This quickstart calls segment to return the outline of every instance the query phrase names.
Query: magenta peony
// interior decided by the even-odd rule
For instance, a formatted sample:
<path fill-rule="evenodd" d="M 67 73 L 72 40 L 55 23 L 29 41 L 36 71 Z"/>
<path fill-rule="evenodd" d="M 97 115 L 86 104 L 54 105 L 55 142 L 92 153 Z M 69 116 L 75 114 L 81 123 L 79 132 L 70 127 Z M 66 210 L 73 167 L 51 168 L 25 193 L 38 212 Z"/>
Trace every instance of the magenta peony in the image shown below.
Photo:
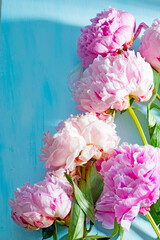
<path fill-rule="evenodd" d="M 57 178 L 52 176 L 44 179 L 44 180 L 32 186 L 28 183 L 23 185 L 21 188 L 17 188 L 15 195 L 15 199 L 11 199 L 9 203 L 12 209 L 12 218 L 20 227 L 24 227 L 26 229 L 31 229 L 35 230 L 41 228 L 45 228 L 53 224 L 53 221 L 57 218 L 63 219 L 70 213 L 72 202 L 73 189 L 72 185 L 67 182 L 67 180 L 61 180 Z"/>
<path fill-rule="evenodd" d="M 78 39 L 78 47 L 77 52 L 83 66 L 87 68 L 93 61 L 98 55 L 102 55 L 104 57 L 109 53 L 115 53 L 119 52 L 123 49 L 129 48 L 132 44 L 134 37 L 135 29 L 136 25 L 134 16 L 129 13 L 120 10 L 109 8 L 109 11 L 104 11 L 99 14 L 93 19 L 91 20 L 92 24 L 89 26 L 87 26 L 83 29 L 81 29 L 81 34 Z"/>
<path fill-rule="evenodd" d="M 104 179 L 104 186 L 103 191 L 96 205 L 96 218 L 100 221 L 102 221 L 103 226 L 109 228 L 113 228 L 114 224 L 114 219 L 116 218 L 118 223 L 127 231 L 129 230 L 131 222 L 136 216 L 139 212 L 145 215 L 150 210 L 150 206 L 156 202 L 159 198 L 160 176 L 160 149 L 149 145 L 142 146 L 134 145 L 129 145 L 126 143 L 114 151 L 113 155 L 104 160 L 101 164 L 101 169 L 98 165 L 98 169 L 100 169 L 100 173 Z"/>
<path fill-rule="evenodd" d="M 153 88 L 153 74 L 152 69 L 148 63 L 141 57 L 139 53 L 135 55 L 134 51 L 129 51 L 129 50 L 115 56 L 109 55 L 104 58 L 99 55 L 93 62 L 84 72 L 81 78 L 76 81 L 71 87 L 73 99 L 78 103 L 77 107 L 83 111 L 91 112 L 102 113 L 109 109 L 123 110 L 129 108 L 129 97 L 132 97 L 139 102 L 146 101 L 151 97 Z"/>
<path fill-rule="evenodd" d="M 141 44 L 139 48 L 139 52 L 141 53 L 142 57 L 144 57 L 146 61 L 150 63 L 155 70 L 160 73 L 160 47 L 159 49 L 160 43 L 160 19 L 156 19 L 152 25 L 152 27 L 148 28 L 144 33 L 141 39 Z"/>
<path fill-rule="evenodd" d="M 76 166 L 79 166 L 85 163 L 92 158 L 100 159 L 103 153 L 107 153 L 112 151 L 117 145 L 119 141 L 119 137 L 117 137 L 112 117 L 109 116 L 106 120 L 101 120 L 95 115 L 97 114 L 89 113 L 84 115 L 72 116 L 68 119 L 60 124 L 57 129 L 59 129 L 57 133 L 53 135 L 48 131 L 43 137 L 44 145 L 41 149 L 41 152 L 45 155 L 40 155 L 40 161 L 46 161 L 45 167 L 51 168 L 54 174 L 62 175 L 65 171 L 69 172 L 75 170 Z"/>

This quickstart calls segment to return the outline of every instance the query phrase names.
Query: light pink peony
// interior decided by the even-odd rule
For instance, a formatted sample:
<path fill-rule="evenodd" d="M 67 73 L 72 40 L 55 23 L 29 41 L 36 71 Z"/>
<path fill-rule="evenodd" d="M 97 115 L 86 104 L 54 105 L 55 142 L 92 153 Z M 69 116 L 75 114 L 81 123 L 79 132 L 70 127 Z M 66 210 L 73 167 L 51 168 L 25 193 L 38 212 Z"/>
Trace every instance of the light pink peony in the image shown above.
<path fill-rule="evenodd" d="M 102 113 L 109 109 L 123 110 L 129 108 L 129 97 L 132 97 L 136 100 L 140 102 L 149 100 L 152 94 L 153 87 L 153 74 L 152 69 L 148 63 L 141 57 L 139 53 L 135 55 L 134 51 L 129 51 L 129 50 L 115 56 L 109 55 L 104 58 L 99 55 L 93 62 L 84 72 L 81 78 L 79 78 L 73 83 L 71 87 L 73 99 L 78 103 L 77 107 L 83 111 L 91 112 Z"/>
<path fill-rule="evenodd" d="M 98 55 L 102 55 L 104 57 L 109 53 L 116 53 L 131 46 L 134 38 L 136 24 L 134 16 L 127 12 L 111 8 L 109 8 L 109 11 L 104 11 L 98 14 L 95 18 L 91 20 L 92 24 L 89 26 L 87 26 L 83 29 L 81 29 L 81 34 L 78 39 L 78 48 L 77 50 L 78 56 L 81 60 L 83 66 L 87 68 L 93 61 Z"/>
<path fill-rule="evenodd" d="M 139 48 L 139 52 L 141 53 L 142 57 L 144 57 L 147 62 L 151 64 L 154 69 L 160 74 L 160 37 L 160 19 L 155 19 L 154 22 L 151 27 L 146 30 L 143 35 L 141 39 L 141 44 Z"/>
<path fill-rule="evenodd" d="M 40 161 L 46 161 L 45 167 L 51 168 L 54 174 L 62 175 L 65 171 L 69 172 L 75 170 L 76 166 L 79 166 L 88 162 L 91 158 L 100 159 L 103 153 L 107 153 L 112 151 L 117 145 L 119 141 L 119 137 L 117 137 L 112 117 L 109 116 L 106 120 L 101 120 L 93 113 L 88 113 L 84 115 L 72 116 L 65 121 L 59 124 L 57 133 L 53 135 L 48 131 L 43 137 L 44 145 L 41 149 L 41 152 L 45 155 L 40 155 Z"/>
<path fill-rule="evenodd" d="M 104 188 L 102 193 L 96 205 L 96 219 L 102 222 L 103 226 L 107 228 L 113 228 L 115 217 L 118 223 L 127 231 L 129 230 L 131 222 L 136 217 L 139 212 L 145 215 L 150 210 L 150 206 L 156 202 L 159 198 L 160 176 L 160 148 L 155 148 L 149 145 L 143 146 L 124 144 L 113 152 L 115 153 L 109 157 L 101 163 L 101 168 L 100 173 L 104 180 Z M 99 165 L 97 169 L 100 169 Z"/>
<path fill-rule="evenodd" d="M 55 176 L 45 178 L 43 181 L 42 181 L 32 186 L 28 183 L 23 185 L 21 188 L 17 188 L 15 195 L 15 199 L 11 199 L 9 203 L 12 209 L 12 218 L 20 227 L 24 227 L 26 229 L 31 229 L 35 230 L 41 228 L 45 228 L 53 224 L 54 220 L 57 218 L 64 219 L 70 212 L 72 204 L 73 189 L 72 185 L 68 183 L 68 181 L 56 178 Z"/>

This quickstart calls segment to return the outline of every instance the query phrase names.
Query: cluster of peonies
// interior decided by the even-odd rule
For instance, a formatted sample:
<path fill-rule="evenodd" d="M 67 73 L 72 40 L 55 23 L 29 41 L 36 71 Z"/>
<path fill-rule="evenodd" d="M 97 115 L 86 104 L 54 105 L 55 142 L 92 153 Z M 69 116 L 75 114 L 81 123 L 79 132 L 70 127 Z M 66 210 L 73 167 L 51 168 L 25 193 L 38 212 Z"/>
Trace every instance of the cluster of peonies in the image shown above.
<path fill-rule="evenodd" d="M 12 217 L 15 222 L 22 227 L 29 229 L 45 228 L 53 224 L 54 219 L 65 219 L 70 213 L 72 203 L 73 193 L 72 185 L 64 178 L 64 171 L 74 178 L 80 179 L 81 175 L 80 171 L 78 171 L 78 167 L 87 163 L 91 159 L 99 160 L 107 154 L 112 154 L 114 148 L 116 148 L 119 142 L 119 138 L 116 133 L 115 126 L 113 119 L 109 114 L 106 120 L 99 119 L 94 113 L 88 113 L 84 115 L 72 116 L 65 121 L 60 123 L 57 128 L 58 132 L 53 135 L 48 131 L 43 138 L 44 144 L 41 149 L 43 155 L 40 155 L 40 161 L 46 161 L 45 166 L 47 168 L 45 180 L 32 186 L 29 184 L 24 185 L 20 188 L 18 188 L 15 194 L 15 199 L 10 200 L 10 205 L 12 209 Z"/>
<path fill-rule="evenodd" d="M 127 109 L 130 105 L 130 100 L 133 99 L 140 102 L 147 101 L 151 98 L 154 87 L 153 78 L 153 73 L 150 64 L 160 72 L 160 52 L 154 51 L 152 44 L 160 44 L 160 20 L 156 19 L 151 28 L 146 29 L 141 40 L 140 53 L 135 54 L 133 50 L 127 50 L 139 33 L 139 29 L 147 25 L 141 24 L 136 33 L 136 26 L 135 19 L 130 13 L 110 8 L 109 11 L 104 11 L 91 20 L 92 24 L 81 30 L 81 34 L 78 39 L 78 48 L 77 53 L 82 62 L 82 66 L 86 68 L 70 85 L 73 98 L 78 102 L 78 108 L 87 113 L 71 117 L 58 125 L 57 132 L 53 135 L 48 131 L 43 138 L 44 144 L 40 151 L 44 154 L 39 155 L 41 161 L 45 161 L 46 172 L 46 176 L 44 180 L 32 186 L 29 184 L 24 185 L 15 192 L 15 199 L 10 200 L 10 205 L 12 209 L 12 218 L 19 225 L 27 229 L 34 229 L 45 228 L 53 224 L 54 220 L 59 219 L 64 221 L 70 217 L 73 195 L 73 186 L 64 178 L 64 173 L 68 174 L 74 179 L 78 181 L 81 177 L 81 166 L 90 166 L 92 158 L 96 163 L 97 169 L 103 178 L 104 182 L 104 186 L 103 191 L 95 206 L 95 213 L 96 219 L 102 222 L 104 227 L 113 228 L 115 219 L 128 232 L 130 224 L 139 212 L 146 215 L 149 210 L 151 205 L 157 201 L 159 197 L 160 177 L 160 150 L 149 145 L 143 146 L 124 144 L 118 148 L 119 138 L 116 133 L 114 119 L 108 113 L 113 109 L 121 111 Z"/>

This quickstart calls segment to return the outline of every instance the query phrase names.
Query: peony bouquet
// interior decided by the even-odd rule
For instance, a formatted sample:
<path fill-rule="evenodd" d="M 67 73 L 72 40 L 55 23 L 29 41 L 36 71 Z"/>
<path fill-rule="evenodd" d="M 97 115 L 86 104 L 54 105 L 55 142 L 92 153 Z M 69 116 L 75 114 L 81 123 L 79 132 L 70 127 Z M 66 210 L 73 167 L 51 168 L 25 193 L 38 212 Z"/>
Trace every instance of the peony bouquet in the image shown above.
<path fill-rule="evenodd" d="M 68 228 L 68 240 L 77 239 L 110 239 L 118 233 L 122 240 L 124 231 L 129 231 L 131 223 L 139 213 L 147 216 L 160 240 L 159 190 L 160 186 L 160 126 L 152 110 L 160 110 L 160 97 L 158 93 L 160 81 L 160 19 L 155 19 L 151 27 L 142 22 L 136 30 L 136 22 L 134 16 L 126 12 L 109 7 L 109 10 L 101 12 L 91 20 L 91 24 L 82 29 L 78 41 L 77 53 L 82 65 L 77 67 L 69 74 L 68 80 L 73 99 L 77 102 L 77 107 L 85 113 L 75 116 L 71 115 L 68 119 L 60 123 L 56 128 L 57 132 L 53 135 L 47 130 L 42 139 L 44 143 L 41 149 L 40 160 L 45 162 L 46 173 L 44 179 L 32 186 L 28 183 L 17 189 L 15 193 L 15 198 L 9 201 L 12 211 L 12 218 L 19 226 L 29 230 L 35 230 L 42 229 L 42 238 L 46 239 L 52 236 L 57 240 L 57 223 Z M 127 111 L 132 118 L 142 139 L 143 145 L 124 143 L 118 147 L 120 139 L 117 134 L 114 119 L 117 111 L 123 112 Z M 142 103 L 148 101 L 147 110 L 147 117 L 150 139 L 148 143 L 134 110 L 135 101 Z M 90 231 L 96 220 L 101 222 L 104 228 L 113 229 L 112 235 L 108 236 L 91 235 Z M 144 29 L 140 47 L 137 53 L 129 49 L 143 28 Z"/>

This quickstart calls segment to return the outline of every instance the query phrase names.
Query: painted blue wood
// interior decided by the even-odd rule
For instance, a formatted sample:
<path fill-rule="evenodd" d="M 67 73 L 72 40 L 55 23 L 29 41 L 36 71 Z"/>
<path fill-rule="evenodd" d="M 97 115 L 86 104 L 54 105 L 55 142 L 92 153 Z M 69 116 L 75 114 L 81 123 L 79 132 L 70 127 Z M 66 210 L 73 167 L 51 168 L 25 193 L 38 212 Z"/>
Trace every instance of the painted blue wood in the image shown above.
<path fill-rule="evenodd" d="M 70 70 L 79 63 L 76 53 L 76 41 L 80 31 L 80 27 L 89 24 L 89 19 L 95 16 L 97 12 L 107 8 L 109 4 L 114 7 L 128 11 L 135 15 L 138 23 L 144 21 L 149 25 L 155 17 L 159 17 L 160 11 L 160 7 L 159 0 L 150 1 L 116 0 L 111 1 L 97 0 L 88 1 L 82 0 L 63 0 L 59 1 L 53 0 L 4 0 L 2 3 L 2 18 L 0 48 L 0 140 L 0 185 L 1 189 L 0 196 L 0 239 L 11 240 L 41 240 L 41 231 L 27 231 L 20 228 L 14 223 L 10 217 L 10 208 L 8 204 L 9 197 L 13 197 L 15 189 L 24 183 L 30 181 L 32 184 L 43 179 L 44 174 L 43 163 L 40 162 L 37 156 L 40 152 L 42 133 L 48 129 L 53 133 L 55 132 L 54 128 L 60 120 L 64 120 L 72 114 L 77 114 L 78 110 L 75 107 L 75 103 L 71 100 L 71 96 L 67 84 L 67 76 Z M 123 141 L 128 141 L 131 143 L 141 143 L 141 141 L 135 127 L 127 113 L 116 116 L 117 131 Z M 135 220 L 129 233 L 125 233 L 124 240 L 156 239 L 156 235 L 147 220 L 141 216 Z M 62 239 L 66 239 L 66 231 L 60 227 L 58 236 Z M 107 230 L 103 229 L 99 223 L 93 230 L 94 233 L 98 230 L 108 234 Z M 142 123 L 146 122 L 145 115 L 139 114 Z M 139 40 L 137 40 L 134 47 L 137 47 Z M 147 132 L 147 128 L 145 124 L 145 132 Z"/>

